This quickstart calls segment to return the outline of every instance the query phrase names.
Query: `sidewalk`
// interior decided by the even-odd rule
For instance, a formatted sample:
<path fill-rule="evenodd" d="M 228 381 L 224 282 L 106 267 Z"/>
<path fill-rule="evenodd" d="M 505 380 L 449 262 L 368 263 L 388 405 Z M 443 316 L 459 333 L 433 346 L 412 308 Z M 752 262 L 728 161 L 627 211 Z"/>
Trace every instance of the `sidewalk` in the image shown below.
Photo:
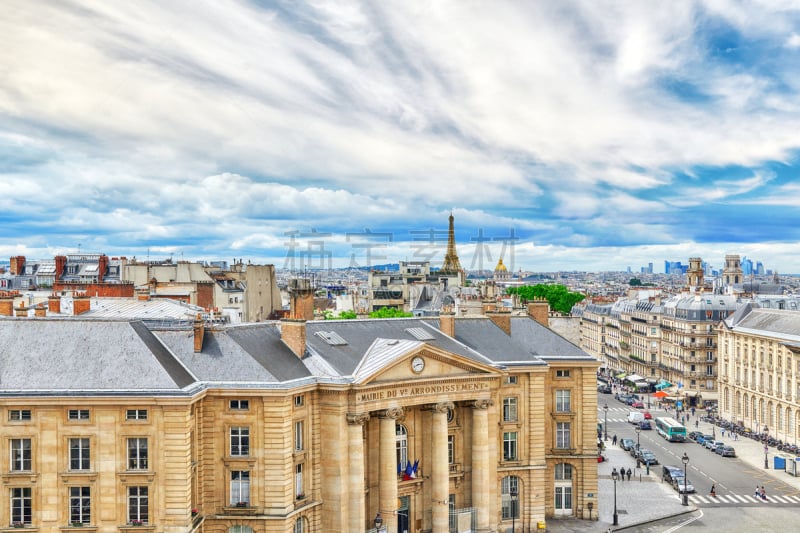
<path fill-rule="evenodd" d="M 604 453 L 608 460 L 598 464 L 598 492 L 599 520 L 557 519 L 548 519 L 547 524 L 547 533 L 580 531 L 587 532 L 603 532 L 619 530 L 676 515 L 695 511 L 694 505 L 683 506 L 677 492 L 660 479 L 660 466 L 651 467 L 649 477 L 645 468 L 636 469 L 635 460 L 624 450 L 611 444 L 609 439 Z M 613 468 L 618 470 L 630 468 L 633 473 L 630 481 L 616 481 L 616 503 L 618 518 L 618 525 L 613 527 L 614 495 L 614 482 L 610 476 Z M 597 513 L 598 509 L 594 509 L 592 513 Z"/>

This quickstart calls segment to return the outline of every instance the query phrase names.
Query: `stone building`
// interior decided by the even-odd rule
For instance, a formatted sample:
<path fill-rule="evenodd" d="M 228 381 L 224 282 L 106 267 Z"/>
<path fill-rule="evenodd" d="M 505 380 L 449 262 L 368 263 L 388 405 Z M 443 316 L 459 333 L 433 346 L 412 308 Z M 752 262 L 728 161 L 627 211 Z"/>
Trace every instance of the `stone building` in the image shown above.
<path fill-rule="evenodd" d="M 752 304 L 748 304 L 724 321 L 719 331 L 719 340 L 721 351 L 720 376 L 720 415 L 726 419 L 739 423 L 757 433 L 766 433 L 780 440 L 793 444 L 797 442 L 800 417 L 800 347 L 798 336 L 800 329 L 800 314 L 795 310 L 761 309 Z"/>
<path fill-rule="evenodd" d="M 92 531 L 225 532 L 367 532 L 379 516 L 387 532 L 499 531 L 515 525 L 534 530 L 539 522 L 562 516 L 597 518 L 596 423 L 596 360 L 534 319 L 497 312 L 483 318 L 457 319 L 450 313 L 435 319 L 308 321 L 306 300 L 312 294 L 298 286 L 289 319 L 237 326 L 203 323 L 145 325 L 142 321 L 70 318 L 0 318 L 0 409 L 5 422 L 0 428 L 10 467 L 3 474 L 0 523 L 56 532 L 75 525 Z"/>

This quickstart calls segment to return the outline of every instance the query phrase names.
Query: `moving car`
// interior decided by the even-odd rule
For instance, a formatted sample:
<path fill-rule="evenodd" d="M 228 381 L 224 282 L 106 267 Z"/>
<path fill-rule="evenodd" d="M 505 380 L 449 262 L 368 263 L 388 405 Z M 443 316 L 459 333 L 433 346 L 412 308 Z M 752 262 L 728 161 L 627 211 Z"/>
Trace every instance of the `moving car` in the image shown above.
<path fill-rule="evenodd" d="M 597 389 L 599 393 L 606 394 L 611 394 L 612 390 L 611 386 L 607 385 L 599 385 Z"/>
<path fill-rule="evenodd" d="M 646 420 L 651 420 L 652 418 L 652 416 L 650 412 L 648 411 L 644 411 L 643 415 Z"/>
<path fill-rule="evenodd" d="M 642 420 L 639 424 L 638 426 L 640 430 L 650 430 L 652 429 L 652 425 L 650 421 L 648 420 Z"/>
<path fill-rule="evenodd" d="M 625 438 L 624 438 L 619 441 L 621 449 L 628 451 L 635 447 L 635 441 L 631 439 Z"/>
<path fill-rule="evenodd" d="M 644 420 L 644 417 L 642 413 L 638 411 L 630 411 L 628 417 L 627 416 L 627 421 L 632 424 L 638 424 Z"/>
<path fill-rule="evenodd" d="M 632 401 L 631 407 L 639 409 L 644 409 L 644 403 L 638 400 L 637 400 L 633 402 Z"/>

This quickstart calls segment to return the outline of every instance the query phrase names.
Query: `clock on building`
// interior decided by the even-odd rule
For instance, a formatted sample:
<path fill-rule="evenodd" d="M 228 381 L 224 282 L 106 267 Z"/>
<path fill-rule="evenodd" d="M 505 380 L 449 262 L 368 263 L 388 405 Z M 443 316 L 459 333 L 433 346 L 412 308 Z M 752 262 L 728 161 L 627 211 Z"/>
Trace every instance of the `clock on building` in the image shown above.
<path fill-rule="evenodd" d="M 412 359 L 411 364 L 412 370 L 417 373 L 420 373 L 424 368 L 425 364 L 425 360 L 421 357 L 417 356 Z"/>

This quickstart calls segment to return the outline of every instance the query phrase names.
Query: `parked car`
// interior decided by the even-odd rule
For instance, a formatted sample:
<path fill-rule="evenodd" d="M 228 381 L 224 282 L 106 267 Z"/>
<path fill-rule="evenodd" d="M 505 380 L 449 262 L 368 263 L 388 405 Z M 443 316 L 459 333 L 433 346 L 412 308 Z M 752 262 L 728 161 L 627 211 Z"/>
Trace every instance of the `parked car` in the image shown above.
<path fill-rule="evenodd" d="M 640 430 L 650 430 L 652 429 L 652 425 L 650 421 L 648 420 L 642 420 L 639 424 L 638 426 Z"/>
<path fill-rule="evenodd" d="M 684 477 L 682 471 L 679 475 L 674 477 L 672 483 L 674 489 L 681 493 L 694 493 L 695 489 L 692 484 L 691 481 Z"/>
<path fill-rule="evenodd" d="M 726 445 L 723 442 L 719 441 L 715 441 L 715 443 L 711 450 L 715 452 L 716 453 L 721 454 L 720 450 Z"/>
<path fill-rule="evenodd" d="M 667 482 L 671 484 L 675 476 L 683 476 L 683 472 L 681 468 L 673 465 L 664 465 L 662 468 L 662 480 Z"/>
<path fill-rule="evenodd" d="M 703 444 L 704 444 L 705 448 L 713 451 L 717 445 L 718 443 L 722 444 L 721 441 L 717 441 L 712 439 L 707 439 L 709 440 L 705 440 Z"/>
<path fill-rule="evenodd" d="M 659 462 L 655 455 L 651 452 L 647 450 L 643 450 L 640 458 L 643 464 L 658 465 Z"/>
<path fill-rule="evenodd" d="M 700 432 L 696 431 L 692 431 L 688 433 L 687 436 L 690 440 L 696 441 L 698 436 L 700 436 L 703 434 Z"/>
<path fill-rule="evenodd" d="M 644 411 L 643 415 L 645 419 L 650 420 L 652 419 L 652 416 L 650 412 L 648 411 Z"/>
<path fill-rule="evenodd" d="M 704 434 L 700 434 L 700 435 L 695 438 L 697 439 L 695 439 L 698 444 L 705 445 L 706 441 L 712 441 L 714 440 L 712 435 Z"/>
<path fill-rule="evenodd" d="M 625 438 L 619 440 L 620 447 L 624 450 L 629 451 L 633 448 L 635 447 L 635 441 L 631 439 Z"/>
<path fill-rule="evenodd" d="M 717 449 L 717 453 L 724 457 L 736 457 L 735 448 L 729 445 L 725 445 Z"/>
<path fill-rule="evenodd" d="M 631 403 L 631 407 L 639 409 L 644 409 L 644 403 L 639 400 L 636 400 Z"/>

